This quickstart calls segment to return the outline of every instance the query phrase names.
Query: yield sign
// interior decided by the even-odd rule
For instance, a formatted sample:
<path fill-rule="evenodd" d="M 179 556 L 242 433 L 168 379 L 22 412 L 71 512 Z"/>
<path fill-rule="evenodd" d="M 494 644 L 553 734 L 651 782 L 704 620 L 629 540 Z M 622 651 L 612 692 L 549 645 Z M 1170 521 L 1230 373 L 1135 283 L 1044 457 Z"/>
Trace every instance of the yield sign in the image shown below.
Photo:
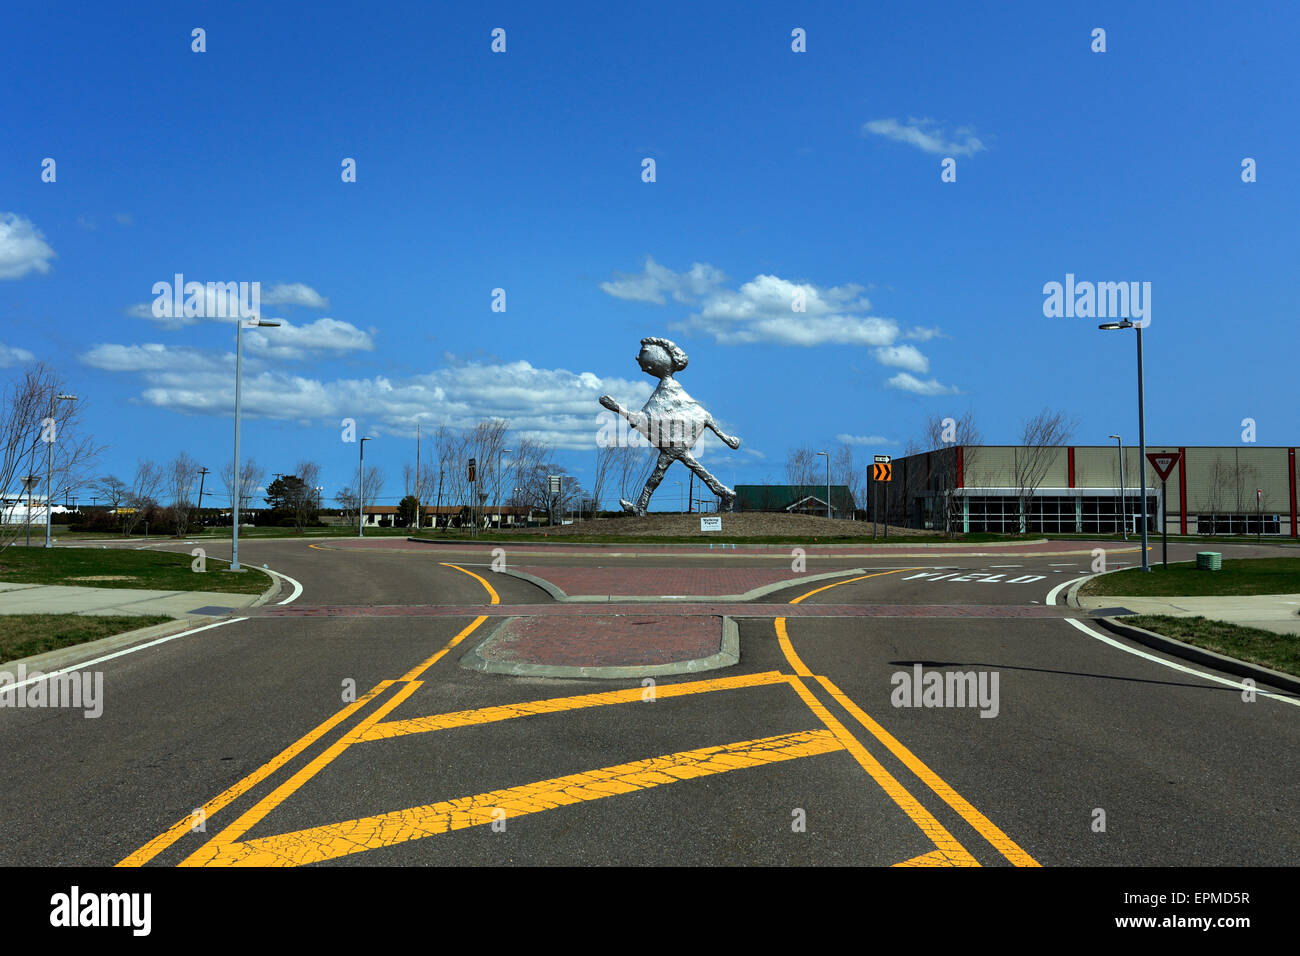
<path fill-rule="evenodd" d="M 1156 471 L 1163 482 L 1167 479 L 1178 462 L 1180 457 L 1178 453 L 1161 452 L 1163 453 L 1148 453 L 1146 457 Z"/>

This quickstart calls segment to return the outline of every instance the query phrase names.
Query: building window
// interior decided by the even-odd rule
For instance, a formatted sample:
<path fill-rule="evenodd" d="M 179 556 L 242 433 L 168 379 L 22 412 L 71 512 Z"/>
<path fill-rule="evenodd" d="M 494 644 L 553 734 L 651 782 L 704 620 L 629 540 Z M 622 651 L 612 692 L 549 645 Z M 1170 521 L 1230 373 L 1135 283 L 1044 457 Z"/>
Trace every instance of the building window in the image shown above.
<path fill-rule="evenodd" d="M 1203 535 L 1281 535 L 1280 514 L 1199 514 L 1197 518 L 1197 533 Z"/>

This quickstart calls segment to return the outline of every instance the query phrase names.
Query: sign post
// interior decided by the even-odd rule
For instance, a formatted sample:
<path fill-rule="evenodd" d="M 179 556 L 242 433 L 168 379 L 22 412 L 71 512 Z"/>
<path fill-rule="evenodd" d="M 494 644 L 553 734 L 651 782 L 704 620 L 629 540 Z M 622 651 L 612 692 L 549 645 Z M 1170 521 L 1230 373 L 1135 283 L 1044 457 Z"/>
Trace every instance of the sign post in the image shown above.
<path fill-rule="evenodd" d="M 549 521 L 552 526 L 554 525 L 554 505 L 561 493 L 562 488 L 561 483 L 562 479 L 561 476 L 553 476 L 548 476 L 548 503 Z"/>
<path fill-rule="evenodd" d="M 477 500 L 475 492 L 476 476 L 476 459 L 471 457 L 468 462 L 468 479 L 470 486 L 470 505 L 472 528 L 472 537 L 477 537 L 476 502 Z"/>
<path fill-rule="evenodd" d="M 1167 531 L 1166 496 L 1167 480 L 1173 469 L 1179 462 L 1181 456 L 1177 453 L 1160 452 L 1162 453 L 1148 453 L 1146 457 L 1156 471 L 1162 482 L 1161 491 L 1162 568 L 1167 571 Z M 1146 522 L 1146 501 L 1142 504 L 1144 527 Z"/>
<path fill-rule="evenodd" d="M 1262 527 L 1262 489 L 1257 489 L 1257 544 L 1261 543 Z"/>
<path fill-rule="evenodd" d="M 886 493 L 888 496 L 889 484 L 892 480 L 892 457 L 887 455 L 875 455 L 872 472 L 873 482 L 873 490 L 879 483 L 884 483 Z M 887 499 L 886 507 L 884 539 L 888 539 L 888 528 L 889 512 Z M 876 511 L 877 523 L 878 525 L 878 504 L 873 502 L 873 506 Z M 873 530 L 873 539 L 875 534 Z"/>

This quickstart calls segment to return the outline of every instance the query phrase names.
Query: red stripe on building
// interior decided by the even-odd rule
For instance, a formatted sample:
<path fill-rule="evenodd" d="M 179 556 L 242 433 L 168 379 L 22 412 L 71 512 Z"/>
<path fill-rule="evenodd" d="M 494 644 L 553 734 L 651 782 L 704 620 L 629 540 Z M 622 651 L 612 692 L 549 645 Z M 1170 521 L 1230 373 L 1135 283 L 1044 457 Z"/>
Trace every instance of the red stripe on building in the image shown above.
<path fill-rule="evenodd" d="M 964 451 L 962 446 L 956 446 L 956 453 L 957 488 L 964 488 Z M 1294 504 L 1294 493 L 1293 495 L 1293 506 Z"/>
<path fill-rule="evenodd" d="M 1187 524 L 1186 461 L 1186 447 L 1179 447 L 1180 456 L 1178 465 L 1179 469 L 1180 518 L 1180 531 L 1181 535 L 1187 535 Z"/>
<path fill-rule="evenodd" d="M 1068 449 L 1068 488 L 1075 488 L 1075 448 L 1071 445 Z"/>
<path fill-rule="evenodd" d="M 1295 448 L 1291 447 L 1289 451 L 1289 472 L 1291 519 L 1291 534 L 1293 538 L 1298 537 L 1297 520 L 1297 488 L 1295 454 Z"/>

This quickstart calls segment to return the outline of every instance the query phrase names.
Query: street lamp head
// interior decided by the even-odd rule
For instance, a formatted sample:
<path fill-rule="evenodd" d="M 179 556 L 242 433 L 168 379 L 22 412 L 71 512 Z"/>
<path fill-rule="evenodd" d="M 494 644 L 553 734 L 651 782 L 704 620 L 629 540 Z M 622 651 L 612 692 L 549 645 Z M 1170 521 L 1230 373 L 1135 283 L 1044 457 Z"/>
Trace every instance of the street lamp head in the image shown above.
<path fill-rule="evenodd" d="M 1108 436 L 1108 437 L 1112 439 L 1121 440 L 1121 436 L 1117 434 L 1112 434 Z"/>
<path fill-rule="evenodd" d="M 1121 330 L 1134 327 L 1134 323 L 1130 319 L 1126 319 L 1121 322 L 1111 322 L 1099 324 L 1098 328 L 1101 330 Z"/>

